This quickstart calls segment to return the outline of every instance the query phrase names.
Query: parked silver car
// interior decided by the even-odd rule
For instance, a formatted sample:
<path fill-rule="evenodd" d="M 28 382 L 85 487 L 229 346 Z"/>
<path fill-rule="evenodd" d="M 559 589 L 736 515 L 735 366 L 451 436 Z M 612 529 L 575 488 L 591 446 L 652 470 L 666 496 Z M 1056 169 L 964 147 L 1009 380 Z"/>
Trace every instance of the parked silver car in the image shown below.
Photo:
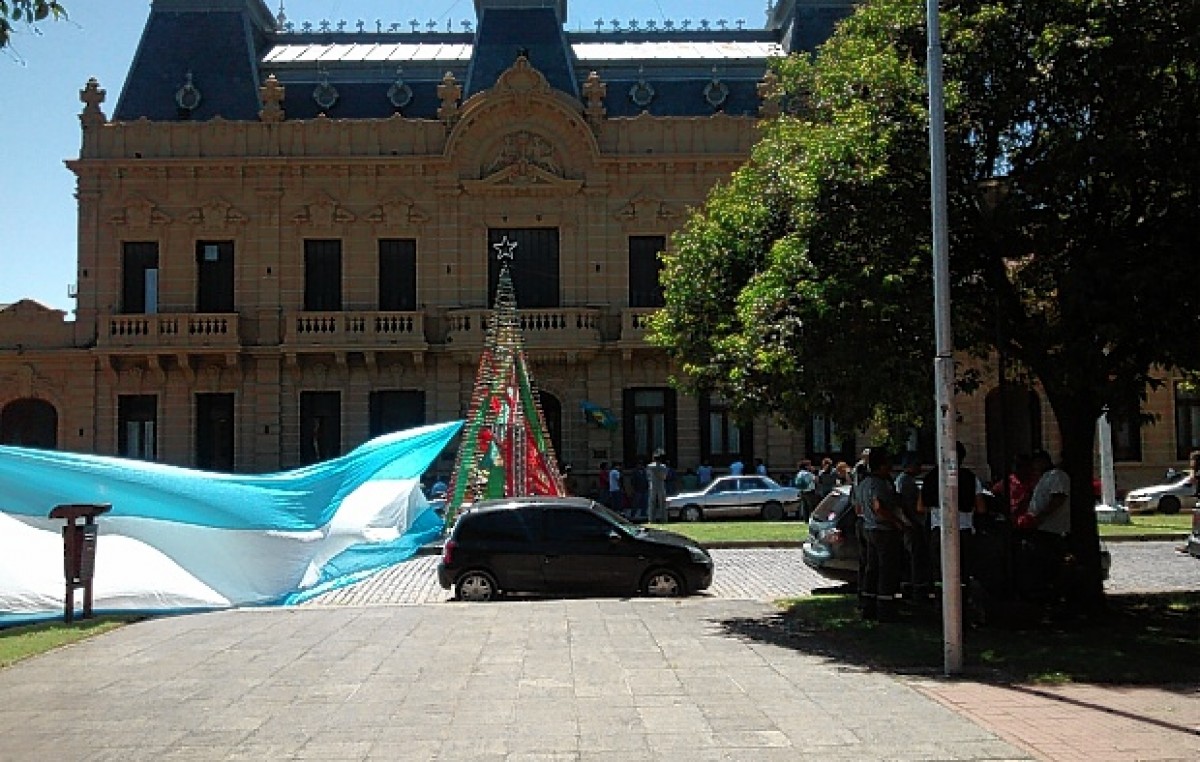
<path fill-rule="evenodd" d="M 1163 514 L 1176 514 L 1183 510 L 1195 510 L 1197 504 L 1195 480 L 1190 474 L 1181 474 L 1172 479 L 1168 479 L 1166 483 L 1132 490 L 1126 495 L 1124 505 L 1130 513 L 1146 513 L 1158 511 Z"/>
<path fill-rule="evenodd" d="M 771 521 L 798 516 L 801 509 L 799 489 L 780 485 L 769 477 L 759 475 L 721 476 L 699 491 L 681 493 L 667 498 L 668 517 L 693 522 L 704 518 L 759 517 Z"/>

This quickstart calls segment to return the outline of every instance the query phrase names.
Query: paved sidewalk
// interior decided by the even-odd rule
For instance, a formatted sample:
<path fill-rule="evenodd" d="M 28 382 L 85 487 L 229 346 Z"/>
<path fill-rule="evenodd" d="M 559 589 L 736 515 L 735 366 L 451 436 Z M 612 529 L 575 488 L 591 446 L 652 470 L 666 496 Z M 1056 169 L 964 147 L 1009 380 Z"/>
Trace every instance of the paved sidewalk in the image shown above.
<path fill-rule="evenodd" d="M 448 603 L 435 605 L 243 610 L 146 621 L 0 670 L 0 760 L 43 760 L 480 760 L 741 761 L 1027 759 L 1031 756 L 890 675 L 842 669 L 838 664 L 754 637 L 748 624 L 776 613 L 767 603 L 715 599 L 607 600 L 522 600 L 483 605 Z"/>

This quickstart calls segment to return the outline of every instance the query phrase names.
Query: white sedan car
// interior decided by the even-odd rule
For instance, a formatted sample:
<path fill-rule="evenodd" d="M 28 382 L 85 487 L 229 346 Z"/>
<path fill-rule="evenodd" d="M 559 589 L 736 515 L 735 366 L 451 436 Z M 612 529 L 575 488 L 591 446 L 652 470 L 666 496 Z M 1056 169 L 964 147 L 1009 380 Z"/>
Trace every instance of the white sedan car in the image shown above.
<path fill-rule="evenodd" d="M 1157 511 L 1163 514 L 1175 514 L 1183 510 L 1195 510 L 1197 502 L 1195 480 L 1191 475 L 1183 474 L 1163 484 L 1131 490 L 1126 496 L 1124 506 L 1131 513 L 1148 513 Z"/>
<path fill-rule="evenodd" d="M 668 517 L 693 522 L 704 518 L 759 517 L 769 521 L 777 521 L 789 516 L 797 516 L 800 512 L 800 497 L 797 488 L 783 486 L 768 477 L 757 475 L 721 476 L 700 490 L 674 495 L 667 498 Z"/>

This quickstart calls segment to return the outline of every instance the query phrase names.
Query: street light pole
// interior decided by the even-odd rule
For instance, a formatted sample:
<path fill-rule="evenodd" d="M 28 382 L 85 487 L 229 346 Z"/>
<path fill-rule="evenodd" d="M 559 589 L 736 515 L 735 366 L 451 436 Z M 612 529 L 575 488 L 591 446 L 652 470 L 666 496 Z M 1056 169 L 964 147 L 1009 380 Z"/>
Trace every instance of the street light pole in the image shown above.
<path fill-rule="evenodd" d="M 938 0 L 927 0 L 927 64 L 929 99 L 929 139 L 930 147 L 934 301 L 936 348 L 934 367 L 938 428 L 939 500 L 941 507 L 941 549 L 944 670 L 948 676 L 962 672 L 962 604 L 958 502 L 957 426 L 954 393 L 954 364 L 950 312 L 949 248 L 945 148 L 944 97 Z"/>

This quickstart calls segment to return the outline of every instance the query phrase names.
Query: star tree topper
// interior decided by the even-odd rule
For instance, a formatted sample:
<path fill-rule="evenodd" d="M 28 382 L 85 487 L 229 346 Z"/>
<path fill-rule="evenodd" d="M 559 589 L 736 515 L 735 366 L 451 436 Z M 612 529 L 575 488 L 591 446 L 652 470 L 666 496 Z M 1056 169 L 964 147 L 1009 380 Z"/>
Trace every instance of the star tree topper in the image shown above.
<path fill-rule="evenodd" d="M 518 242 L 510 242 L 506 234 L 499 243 L 493 244 L 493 247 L 496 251 L 496 256 L 498 261 L 506 260 L 513 261 Z"/>

